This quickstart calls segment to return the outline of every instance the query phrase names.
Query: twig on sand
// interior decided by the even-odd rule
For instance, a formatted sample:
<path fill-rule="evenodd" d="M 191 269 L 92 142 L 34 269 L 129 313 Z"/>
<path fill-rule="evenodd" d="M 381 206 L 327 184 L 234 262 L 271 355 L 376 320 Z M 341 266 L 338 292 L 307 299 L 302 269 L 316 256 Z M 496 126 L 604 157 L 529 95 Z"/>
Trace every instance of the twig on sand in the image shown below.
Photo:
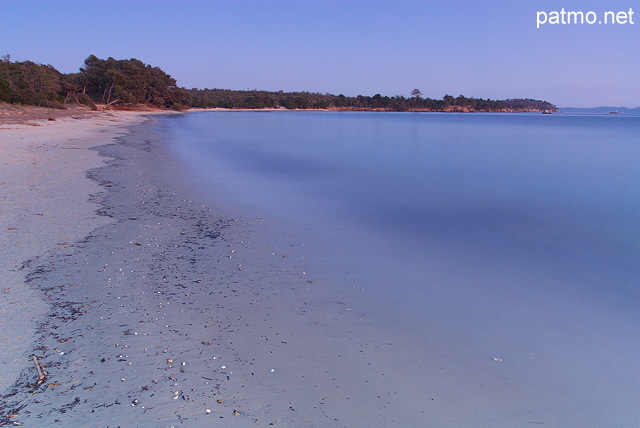
<path fill-rule="evenodd" d="M 39 379 L 36 385 L 38 386 L 43 383 L 46 377 L 47 373 L 39 362 L 37 358 L 37 356 L 33 355 L 33 357 L 39 377 Z"/>

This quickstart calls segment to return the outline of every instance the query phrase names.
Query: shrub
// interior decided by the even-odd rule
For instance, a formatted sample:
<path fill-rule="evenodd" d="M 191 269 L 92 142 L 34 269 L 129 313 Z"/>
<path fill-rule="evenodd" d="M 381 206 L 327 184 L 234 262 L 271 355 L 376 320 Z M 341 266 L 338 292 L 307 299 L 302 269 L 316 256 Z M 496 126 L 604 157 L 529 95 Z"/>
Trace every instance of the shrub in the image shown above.
<path fill-rule="evenodd" d="M 95 111 L 99 109 L 97 107 L 96 105 L 89 95 L 88 96 L 86 93 L 82 93 L 78 95 L 78 103 L 82 105 L 88 106 L 91 110 Z"/>

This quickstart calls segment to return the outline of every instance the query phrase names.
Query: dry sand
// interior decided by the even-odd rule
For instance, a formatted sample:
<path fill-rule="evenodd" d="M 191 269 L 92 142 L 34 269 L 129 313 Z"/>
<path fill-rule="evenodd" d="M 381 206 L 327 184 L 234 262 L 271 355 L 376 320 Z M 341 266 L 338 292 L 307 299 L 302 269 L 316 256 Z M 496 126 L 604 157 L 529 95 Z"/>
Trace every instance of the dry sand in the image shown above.
<path fill-rule="evenodd" d="M 3 327 L 0 331 L 0 391 L 5 391 L 14 383 L 22 369 L 28 364 L 33 348 L 36 324 L 48 309 L 38 292 L 25 284 L 25 275 L 28 271 L 27 265 L 52 249 L 63 249 L 98 227 L 111 222 L 110 218 L 96 214 L 97 204 L 89 201 L 89 196 L 100 190 L 98 184 L 86 177 L 86 170 L 102 165 L 105 160 L 89 147 L 112 142 L 114 137 L 123 133 L 124 127 L 144 120 L 138 113 L 93 113 L 82 109 L 58 110 L 5 106 L 0 117 L 0 245 L 2 257 L 0 268 L 0 322 Z"/>

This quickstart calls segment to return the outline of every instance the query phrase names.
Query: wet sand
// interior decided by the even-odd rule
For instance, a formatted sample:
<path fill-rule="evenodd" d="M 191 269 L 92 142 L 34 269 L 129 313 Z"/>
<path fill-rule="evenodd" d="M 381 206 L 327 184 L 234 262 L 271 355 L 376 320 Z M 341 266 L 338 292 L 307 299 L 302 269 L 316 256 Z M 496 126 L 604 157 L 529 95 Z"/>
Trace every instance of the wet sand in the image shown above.
<path fill-rule="evenodd" d="M 25 364 L 25 353 L 30 352 L 36 321 L 48 310 L 37 292 L 25 284 L 28 260 L 34 261 L 52 248 L 60 251 L 99 226 L 109 223 L 111 219 L 96 214 L 97 205 L 88 201 L 89 195 L 100 191 L 100 186 L 86 177 L 86 170 L 103 164 L 104 159 L 95 152 L 87 149 L 96 145 L 112 142 L 113 137 L 124 131 L 122 127 L 142 120 L 138 115 L 130 114 L 94 113 L 81 109 L 59 110 L 5 106 L 0 117 L 0 246 L 2 250 L 2 263 L 0 267 L 0 298 L 2 302 L 0 312 L 3 328 L 0 334 L 0 365 L 0 391 L 12 384 Z"/>
<path fill-rule="evenodd" d="M 17 310 L 4 316 L 23 338 L 13 357 L 21 371 L 16 383 L 6 378 L 1 410 L 6 424 L 81 426 L 200 426 L 213 423 L 225 426 L 418 426 L 430 404 L 424 402 L 426 385 L 411 380 L 414 366 L 395 359 L 411 341 L 398 335 L 393 345 L 376 336 L 385 321 L 355 310 L 364 298 L 358 289 L 336 290 L 328 279 L 314 276 L 305 257 L 305 245 L 292 236 L 281 236 L 275 241 L 266 240 L 258 231 L 269 227 L 261 218 L 234 218 L 233 213 L 214 210 L 193 197 L 184 165 L 169 155 L 150 121 L 124 132 L 120 116 L 101 134 L 102 121 L 94 126 L 95 135 L 59 139 L 61 151 L 82 153 L 91 160 L 81 164 L 62 156 L 74 165 L 49 164 L 50 175 L 68 169 L 76 174 L 45 193 L 57 203 L 32 197 L 55 212 L 65 206 L 66 229 L 57 223 L 41 226 L 42 233 L 29 237 L 38 246 L 29 253 L 21 252 L 12 259 L 26 294 L 20 295 L 12 288 L 8 295 Z M 41 383 L 33 358 L 34 354 L 48 375 Z M 48 211 L 35 209 L 28 212 L 39 220 L 48 218 Z M 17 138 L 27 135 L 21 130 L 13 130 Z M 73 195 L 74 200 L 58 199 L 64 194 Z M 404 385 L 395 376 L 403 373 Z"/>
<path fill-rule="evenodd" d="M 366 249 L 352 253 L 276 219 L 241 209 L 223 198 L 224 190 L 204 186 L 176 154 L 155 114 L 121 112 L 84 118 L 0 125 L 2 167 L 0 171 L 2 274 L 0 317 L 3 326 L 0 350 L 0 425 L 13 426 L 283 426 L 292 427 L 447 426 L 508 427 L 535 424 L 597 426 L 586 409 L 583 416 L 566 415 L 554 395 L 533 395 L 511 365 L 492 353 L 461 346 L 463 332 L 437 325 L 419 328 L 393 316 L 402 310 L 402 302 L 389 297 L 382 300 L 366 290 L 375 279 L 349 269 L 349 259 L 366 256 Z M 345 268 L 334 272 L 323 268 L 323 257 L 337 256 L 346 260 Z M 389 266 L 387 284 L 402 280 L 394 266 Z M 41 378 L 33 356 L 47 375 Z"/>
<path fill-rule="evenodd" d="M 574 414 L 561 404 L 572 400 L 531 390 L 533 371 L 519 369 L 486 343 L 479 349 L 464 345 L 464 333 L 441 323 L 418 328 L 394 316 L 403 311 L 402 302 L 389 297 L 378 301 L 367 290 L 367 274 L 345 270 L 330 272 L 322 269 L 323 256 L 366 257 L 366 251 L 347 251 L 272 218 L 241 210 L 223 198 L 221 189 L 204 188 L 176 155 L 153 115 L 120 112 L 87 118 L 0 125 L 0 178 L 2 259 L 0 365 L 0 425 L 54 426 L 290 426 L 294 427 L 445 426 L 600 426 L 604 417 L 592 406 L 576 404 Z M 388 285 L 403 279 L 396 266 L 388 266 Z M 33 356 L 47 373 L 41 380 Z M 446 315 L 447 305 L 441 304 L 436 315 Z M 439 302 L 436 288 L 432 300 Z"/>

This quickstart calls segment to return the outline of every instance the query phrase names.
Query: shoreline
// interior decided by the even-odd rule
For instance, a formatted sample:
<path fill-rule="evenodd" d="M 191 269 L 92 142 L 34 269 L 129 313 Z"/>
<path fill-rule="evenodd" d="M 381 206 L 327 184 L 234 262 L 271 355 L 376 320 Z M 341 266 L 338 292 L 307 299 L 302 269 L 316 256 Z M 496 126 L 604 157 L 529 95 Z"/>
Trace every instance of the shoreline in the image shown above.
<path fill-rule="evenodd" d="M 106 219 L 95 214 L 97 206 L 87 200 L 90 195 L 100 190 L 99 186 L 85 177 L 85 171 L 103 163 L 103 159 L 89 149 L 97 144 L 107 143 L 122 132 L 121 126 L 136 122 L 138 115 L 110 115 L 85 116 L 78 120 L 70 116 L 52 121 L 30 117 L 26 123 L 4 123 L 0 126 L 1 146 L 0 198 L 3 208 L 0 218 L 0 243 L 3 249 L 3 263 L 0 287 L 4 300 L 0 314 L 5 327 L 1 335 L 3 369 L 0 378 L 0 390 L 4 390 L 15 381 L 20 370 L 25 367 L 24 355 L 27 351 L 37 318 L 46 312 L 46 305 L 34 291 L 25 285 L 25 274 L 30 263 L 52 250 L 61 251 L 94 229 L 106 223 Z M 6 320 L 21 320 L 10 323 Z"/>
<path fill-rule="evenodd" d="M 328 222 L 320 234 L 314 234 L 310 219 L 289 219 L 240 203 L 214 181 L 204 183 L 175 147 L 181 143 L 172 127 L 187 116 L 155 116 L 145 112 L 110 115 L 85 121 L 58 121 L 38 127 L 23 126 L 0 131 L 24 145 L 23 157 L 2 157 L 23 174 L 8 174 L 0 182 L 20 190 L 0 219 L 23 219 L 19 229 L 5 231 L 4 239 L 18 233 L 44 247 L 32 257 L 19 258 L 23 245 L 7 243 L 23 288 L 32 294 L 21 296 L 14 287 L 5 295 L 21 306 L 9 324 L 27 328 L 18 356 L 20 377 L 0 399 L 0 426 L 51 424 L 82 426 L 101 424 L 128 426 L 197 426 L 219 423 L 225 426 L 510 426 L 535 423 L 581 422 L 585 427 L 602 416 L 547 393 L 555 379 L 538 382 L 533 378 L 544 369 L 526 365 L 536 361 L 473 340 L 474 330 L 447 318 L 452 296 L 434 286 L 426 304 L 414 308 L 390 287 L 376 289 L 379 285 L 411 282 L 396 266 L 411 270 L 411 258 L 401 252 L 392 236 L 360 245 L 356 230 L 349 233 L 336 222 Z M 398 254 L 377 269 L 363 269 L 369 244 Z M 438 267 L 436 253 L 428 257 L 433 265 L 425 280 L 459 270 L 455 265 Z M 34 354 L 48 375 L 40 383 L 33 359 Z M 49 211 L 25 209 L 36 203 L 44 203 Z M 40 225 L 41 236 L 23 228 Z M 30 169 L 34 161 L 40 162 L 38 171 Z M 62 240 L 64 230 L 74 234 Z"/>
<path fill-rule="evenodd" d="M 194 112 L 221 111 L 264 112 L 283 111 L 281 112 L 306 111 L 319 112 L 323 111 L 332 112 L 375 112 L 398 113 L 504 113 L 519 113 L 530 114 L 534 113 L 541 114 L 557 114 L 561 113 L 560 111 L 551 113 L 545 113 L 539 110 L 518 110 L 514 109 L 506 110 L 475 110 L 453 109 L 437 110 L 417 109 L 399 110 L 376 108 L 366 109 L 368 108 L 330 108 L 326 109 L 318 108 L 298 109 L 274 108 L 257 108 L 253 109 L 241 108 L 191 108 L 185 111 L 185 113 Z"/>
<path fill-rule="evenodd" d="M 87 174 L 103 188 L 90 199 L 99 209 L 103 224 L 29 262 L 25 284 L 47 301 L 48 309 L 34 317 L 39 321 L 31 351 L 48 373 L 44 382 L 37 386 L 38 374 L 27 352 L 20 378 L 3 397 L 2 415 L 4 424 L 46 422 L 83 425 L 88 421 L 107 421 L 111 424 L 167 426 L 220 421 L 227 426 L 328 426 L 374 425 L 382 421 L 407 424 L 421 419 L 412 403 L 401 403 L 397 380 L 385 375 L 395 364 L 388 351 L 389 345 L 372 341 L 385 321 L 349 308 L 365 299 L 357 290 L 336 291 L 327 280 L 305 273 L 304 245 L 289 236 L 278 242 L 254 240 L 264 225 L 261 219 L 236 219 L 199 203 L 188 190 L 188 179 L 179 182 L 185 166 L 167 152 L 151 121 L 144 121 L 97 148 L 102 161 Z"/>

